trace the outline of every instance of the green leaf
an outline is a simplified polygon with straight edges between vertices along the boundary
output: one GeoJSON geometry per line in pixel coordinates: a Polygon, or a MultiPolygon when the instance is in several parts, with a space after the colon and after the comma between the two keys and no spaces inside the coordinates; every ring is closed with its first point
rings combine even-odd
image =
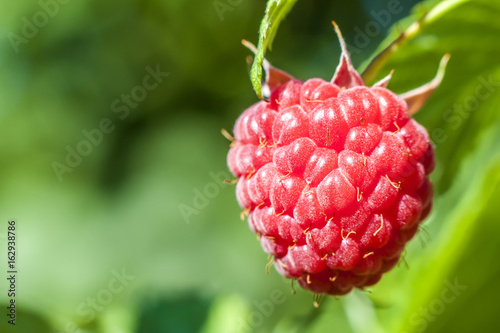
{"type": "MultiPolygon", "coordinates": [[[[385,276],[373,291],[373,302],[379,305],[378,314],[388,332],[464,332],[485,330],[495,324],[495,318],[490,311],[476,311],[472,316],[470,304],[484,304],[485,309],[495,308],[495,298],[500,297],[500,288],[493,282],[500,269],[496,259],[499,227],[495,220],[499,210],[494,203],[499,196],[500,144],[500,114],[497,109],[500,102],[500,64],[497,59],[500,49],[500,45],[494,41],[500,33],[500,23],[496,18],[500,13],[500,1],[475,0],[471,1],[445,1],[432,9],[415,34],[410,35],[391,56],[377,75],[381,77],[395,68],[389,88],[399,93],[409,90],[429,80],[435,71],[440,57],[446,53],[451,53],[451,59],[442,84],[415,118],[426,127],[435,146],[438,161],[436,170],[431,177],[435,186],[435,202],[432,216],[424,224],[419,237],[427,244],[423,249],[417,240],[410,243],[405,256],[409,268],[399,267],[385,276]],[[447,282],[454,284],[455,280],[468,287],[453,302],[445,303],[442,295],[449,292],[447,282]],[[430,314],[424,310],[434,307],[430,314]]],[[[395,31],[388,40],[394,40],[395,31]]]]}
{"type": "Polygon", "coordinates": [[[430,24],[459,5],[470,0],[448,0],[440,3],[429,11],[425,13],[425,15],[417,20],[401,33],[399,33],[395,30],[389,38],[387,38],[386,42],[382,43],[370,59],[361,67],[365,67],[362,76],[365,81],[370,83],[384,65],[399,49],[405,42],[415,37],[426,25],[430,24]]]}
{"type": "Polygon", "coordinates": [[[268,0],[266,11],[259,30],[259,40],[255,57],[251,70],[251,81],[254,89],[258,97],[262,100],[262,89],[261,85],[262,79],[262,66],[265,53],[268,48],[270,49],[278,28],[281,22],[286,16],[297,0],[268,0]]]}

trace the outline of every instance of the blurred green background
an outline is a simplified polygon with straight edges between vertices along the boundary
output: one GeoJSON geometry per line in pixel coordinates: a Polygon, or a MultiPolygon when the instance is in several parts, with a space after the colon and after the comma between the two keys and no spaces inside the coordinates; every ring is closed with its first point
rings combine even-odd
{"type": "Polygon", "coordinates": [[[364,68],[367,59],[425,13],[430,12],[417,33],[411,36],[382,69],[379,78],[396,69],[389,87],[400,94],[433,78],[440,58],[447,52],[452,55],[443,84],[416,117],[429,131],[437,150],[438,166],[432,177],[436,190],[434,211],[405,252],[405,260],[368,291],[357,291],[342,299],[324,298],[319,309],[312,307],[312,295],[299,289],[293,296],[288,282],[273,270],[266,276],[267,257],[239,214],[233,187],[220,182],[229,176],[225,160],[229,142],[219,134],[222,127],[230,130],[239,113],[257,100],[248,77],[247,51],[239,44],[242,38],[255,42],[266,1],[230,0],[213,1],[149,0],[95,1],[23,0],[0,2],[0,238],[0,282],[1,332],[153,333],[158,332],[238,333],[243,332],[494,332],[500,296],[499,273],[500,230],[498,201],[500,188],[500,0],[443,1],[372,0],[298,1],[280,28],[268,58],[273,64],[304,80],[314,76],[330,79],[338,62],[339,46],[330,22],[337,21],[350,48],[355,65],[364,68]],[[16,327],[8,324],[6,232],[9,218],[17,220],[18,264],[16,327]]]}

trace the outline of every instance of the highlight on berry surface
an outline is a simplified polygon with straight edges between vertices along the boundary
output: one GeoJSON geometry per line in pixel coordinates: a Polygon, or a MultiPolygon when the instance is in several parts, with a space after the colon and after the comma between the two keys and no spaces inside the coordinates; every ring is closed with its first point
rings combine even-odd
{"type": "MultiPolygon", "coordinates": [[[[411,117],[424,103],[441,82],[449,55],[444,57],[435,78],[428,84],[399,96],[386,88],[394,72],[369,88],[354,67],[338,26],[333,22],[341,47],[341,58],[331,81],[315,78],[302,81],[274,67],[266,60],[262,62],[266,75],[262,88],[264,100],[251,106],[241,114],[234,127],[234,138],[228,133],[223,134],[232,142],[227,158],[229,169],[237,177],[236,196],[250,227],[280,274],[297,282],[303,288],[316,294],[345,295],[355,288],[362,289],[377,283],[383,275],[397,264],[407,242],[416,234],[421,223],[428,215],[432,206],[432,185],[428,177],[435,165],[434,151],[426,130],[411,117]]],[[[255,54],[257,50],[249,41],[242,41],[255,54]]],[[[319,296],[314,305],[319,305],[319,296]]]]}

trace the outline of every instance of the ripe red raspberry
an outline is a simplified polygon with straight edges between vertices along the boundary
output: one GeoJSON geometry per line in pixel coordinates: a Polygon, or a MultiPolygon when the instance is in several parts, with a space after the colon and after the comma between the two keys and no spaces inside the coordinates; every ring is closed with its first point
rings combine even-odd
{"type": "Polygon", "coordinates": [[[391,76],[368,88],[352,65],[339,31],[335,25],[342,49],[341,61],[331,82],[316,78],[302,82],[264,62],[267,78],[264,88],[270,100],[256,103],[245,111],[236,122],[234,129],[235,138],[228,154],[228,164],[231,171],[238,179],[236,190],[237,200],[248,216],[249,226],[258,236],[265,251],[274,257],[274,266],[283,276],[297,280],[302,287],[318,294],[342,295],[347,293],[354,287],[361,288],[375,284],[383,274],[396,265],[405,245],[416,233],[420,223],[429,213],[432,203],[432,186],[428,177],[435,165],[434,153],[427,131],[410,116],[409,110],[414,113],[440,82],[441,74],[428,85],[399,96],[385,88],[391,76]]]}

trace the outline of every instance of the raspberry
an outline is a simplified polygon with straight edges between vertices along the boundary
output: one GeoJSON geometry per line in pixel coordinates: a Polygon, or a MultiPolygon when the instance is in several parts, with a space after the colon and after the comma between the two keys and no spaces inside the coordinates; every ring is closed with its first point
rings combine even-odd
{"type": "Polygon", "coordinates": [[[317,294],[343,295],[355,288],[363,288],[374,284],[397,263],[406,243],[415,235],[421,222],[429,213],[432,203],[432,185],[428,177],[435,164],[434,153],[427,131],[411,117],[408,110],[416,105],[421,106],[432,90],[436,88],[441,78],[437,77],[432,83],[400,96],[385,88],[391,76],[368,88],[352,65],[340,32],[335,24],[342,49],[341,61],[331,82],[316,78],[302,82],[272,67],[265,61],[267,80],[264,88],[270,101],[260,101],[246,110],[237,120],[234,129],[235,137],[228,154],[228,165],[232,173],[238,178],[236,190],[237,200],[247,216],[250,229],[257,234],[263,248],[273,259],[276,270],[285,277],[297,280],[300,286],[317,294]]]}

